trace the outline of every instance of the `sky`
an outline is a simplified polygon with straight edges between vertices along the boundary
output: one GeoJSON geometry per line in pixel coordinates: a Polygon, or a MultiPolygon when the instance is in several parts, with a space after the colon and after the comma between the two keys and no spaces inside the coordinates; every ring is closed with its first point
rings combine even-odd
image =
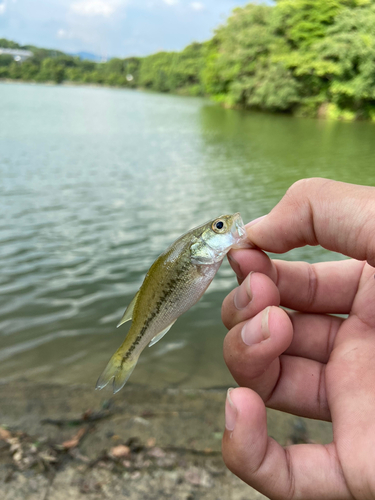
{"type": "Polygon", "coordinates": [[[251,0],[0,0],[0,38],[7,38],[23,45],[30,44],[46,48],[51,48],[70,53],[84,51],[96,54],[102,57],[121,57],[146,55],[163,50],[180,50],[194,41],[203,41],[209,39],[218,25],[222,24],[236,6],[246,5],[251,0]]]}

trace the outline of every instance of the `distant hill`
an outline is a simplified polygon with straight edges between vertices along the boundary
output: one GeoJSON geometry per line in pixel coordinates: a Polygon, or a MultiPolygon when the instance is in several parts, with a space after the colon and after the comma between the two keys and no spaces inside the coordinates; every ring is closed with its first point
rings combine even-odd
{"type": "Polygon", "coordinates": [[[22,47],[22,46],[15,42],[8,40],[4,38],[0,38],[0,47],[4,48],[15,49],[21,49],[22,47]]]}
{"type": "MultiPolygon", "coordinates": [[[[10,49],[26,49],[30,50],[34,52],[42,52],[49,55],[53,56],[60,55],[64,55],[64,53],[60,51],[53,49],[43,49],[30,45],[21,46],[21,45],[13,41],[4,38],[0,38],[0,47],[10,49]]],[[[97,55],[89,52],[81,51],[80,52],[72,53],[68,55],[79,57],[82,60],[87,60],[95,62],[103,62],[103,57],[97,55]]]]}
{"type": "Polygon", "coordinates": [[[83,51],[75,53],[73,53],[70,55],[77,56],[82,60],[87,60],[97,62],[102,62],[103,60],[103,58],[102,57],[95,54],[83,51]]]}

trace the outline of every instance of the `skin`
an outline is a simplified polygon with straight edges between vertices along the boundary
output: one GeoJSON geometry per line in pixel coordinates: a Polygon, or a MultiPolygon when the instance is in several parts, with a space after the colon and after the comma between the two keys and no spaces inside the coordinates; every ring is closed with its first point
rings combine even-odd
{"type": "Polygon", "coordinates": [[[229,294],[223,303],[222,318],[229,331],[224,342],[224,356],[228,367],[240,387],[230,391],[226,403],[226,427],[223,439],[223,456],[228,468],[244,481],[271,499],[333,499],[375,499],[375,242],[375,188],[341,183],[324,179],[306,179],[293,185],[275,208],[265,217],[247,226],[248,237],[257,249],[231,250],[229,259],[241,285],[229,294]],[[301,416],[332,421],[334,438],[329,445],[311,444],[292,445],[284,448],[267,435],[266,406],[301,416]],[[320,245],[327,249],[344,254],[352,259],[316,264],[272,260],[261,250],[280,253],[305,245],[320,245]],[[347,319],[327,315],[330,313],[348,315],[347,319]],[[279,306],[290,308],[296,312],[287,313],[279,306]]]}

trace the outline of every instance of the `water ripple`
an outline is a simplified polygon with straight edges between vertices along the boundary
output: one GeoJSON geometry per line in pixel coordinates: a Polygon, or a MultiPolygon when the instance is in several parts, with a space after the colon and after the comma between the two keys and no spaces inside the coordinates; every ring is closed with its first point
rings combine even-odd
{"type": "MultiPolygon", "coordinates": [[[[226,110],[211,105],[204,100],[107,89],[71,88],[0,84],[0,196],[2,213],[0,227],[0,380],[16,374],[55,380],[54,367],[59,366],[58,381],[84,381],[93,384],[104,364],[123,338],[124,332],[118,332],[115,327],[155,258],[177,237],[188,229],[222,213],[240,211],[245,221],[267,213],[294,180],[304,176],[320,175],[360,183],[375,184],[373,127],[369,124],[341,124],[325,126],[321,123],[226,110]]],[[[233,273],[225,262],[200,304],[179,319],[166,340],[144,354],[140,368],[134,372],[134,381],[167,380],[180,369],[193,374],[189,382],[207,380],[207,385],[221,385],[225,377],[222,362],[221,341],[225,333],[219,319],[222,297],[237,284],[233,273]],[[223,379],[210,382],[211,371],[223,379]],[[150,369],[159,375],[150,377],[150,369]]],[[[300,249],[289,257],[314,261],[332,257],[319,249],[300,249]]]]}

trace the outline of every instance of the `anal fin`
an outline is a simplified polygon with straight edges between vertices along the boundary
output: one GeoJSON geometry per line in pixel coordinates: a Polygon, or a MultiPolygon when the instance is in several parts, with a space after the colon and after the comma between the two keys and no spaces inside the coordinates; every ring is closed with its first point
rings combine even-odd
{"type": "Polygon", "coordinates": [[[164,336],[170,329],[172,327],[176,320],[174,320],[170,325],[161,332],[152,338],[152,339],[149,344],[149,347],[153,346],[155,344],[164,337],[164,336]]]}

